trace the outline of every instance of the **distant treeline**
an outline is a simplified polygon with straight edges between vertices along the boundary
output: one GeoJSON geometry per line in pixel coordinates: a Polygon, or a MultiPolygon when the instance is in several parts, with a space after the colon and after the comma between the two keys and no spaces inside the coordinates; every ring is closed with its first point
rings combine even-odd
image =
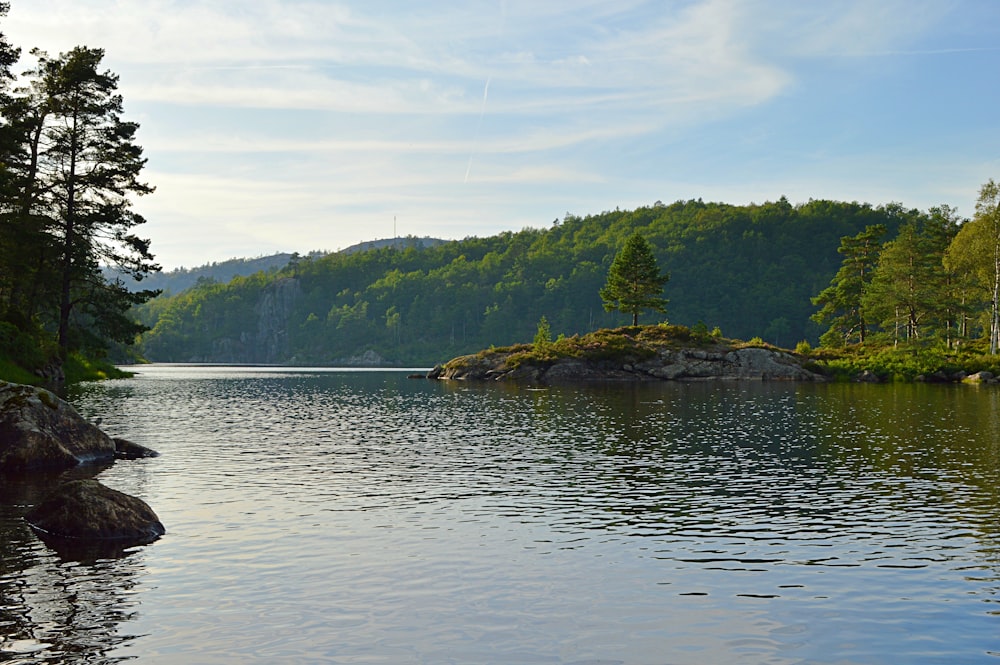
{"type": "MultiPolygon", "coordinates": [[[[141,282],[132,279],[128,274],[109,268],[104,268],[104,276],[109,281],[119,280],[130,290],[148,289],[161,291],[165,295],[175,295],[194,286],[198,281],[227,282],[239,276],[248,276],[258,272],[276,270],[284,267],[294,258],[292,253],[277,253],[270,255],[253,258],[234,258],[191,268],[182,267],[168,271],[158,272],[146,275],[141,282]]],[[[388,247],[403,249],[410,247],[418,248],[431,247],[447,241],[434,238],[408,236],[362,242],[338,251],[346,254],[388,247]]],[[[324,256],[330,252],[316,250],[309,253],[308,258],[314,259],[324,256]]]]}
{"type": "Polygon", "coordinates": [[[878,224],[892,238],[903,224],[930,218],[931,214],[893,204],[883,206],[819,200],[793,206],[783,197],[775,202],[740,206],[691,200],[580,217],[569,213],[546,229],[528,229],[423,248],[386,248],[293,259],[285,268],[237,278],[226,284],[203,281],[184,293],[152,300],[136,310],[139,320],[152,329],[141,337],[141,351],[153,361],[340,363],[367,354],[396,365],[427,365],[488,346],[531,340],[543,315],[556,335],[571,335],[628,323],[621,314],[604,312],[599,293],[616,252],[633,232],[639,231],[653,246],[659,266],[672,276],[663,294],[670,300],[666,315],[646,315],[644,324],[665,320],[689,326],[719,327],[728,338],[757,338],[787,348],[802,340],[816,341],[826,328],[809,319],[818,309],[810,300],[827,288],[841,267],[840,242],[878,224]]]}

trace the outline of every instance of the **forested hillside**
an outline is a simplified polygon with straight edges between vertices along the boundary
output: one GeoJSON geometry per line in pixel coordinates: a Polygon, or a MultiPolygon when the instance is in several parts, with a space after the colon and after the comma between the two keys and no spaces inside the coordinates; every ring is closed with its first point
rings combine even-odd
{"type": "Polygon", "coordinates": [[[387,248],[295,260],[282,270],[236,278],[228,284],[204,283],[175,297],[154,299],[137,310],[141,321],[153,329],[140,340],[143,353],[153,361],[253,362],[333,364],[358,360],[363,355],[396,365],[428,365],[465,352],[532,339],[540,318],[545,315],[554,334],[571,335],[628,322],[622,314],[604,312],[599,294],[615,254],[629,235],[638,230],[651,243],[661,268],[672,276],[663,294],[670,300],[666,315],[644,316],[645,323],[667,319],[674,324],[718,326],[726,336],[745,339],[756,336],[780,346],[793,346],[802,339],[815,341],[825,329],[809,320],[816,310],[810,299],[826,288],[842,264],[838,248],[843,237],[856,235],[871,225],[884,225],[891,237],[905,223],[927,215],[898,205],[876,206],[819,200],[793,207],[785,198],[760,205],[738,206],[694,200],[580,217],[568,214],[544,230],[529,229],[424,248],[387,248]]]}

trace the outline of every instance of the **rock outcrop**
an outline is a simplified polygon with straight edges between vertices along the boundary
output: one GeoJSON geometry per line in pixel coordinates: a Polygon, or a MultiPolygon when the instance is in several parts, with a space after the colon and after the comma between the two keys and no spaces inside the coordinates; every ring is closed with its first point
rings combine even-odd
{"type": "Polygon", "coordinates": [[[0,381],[0,471],[26,471],[48,469],[54,470],[70,468],[82,463],[110,461],[115,458],[116,448],[113,439],[80,416],[72,406],[49,391],[41,388],[0,381]]]}
{"type": "Polygon", "coordinates": [[[296,277],[280,278],[262,289],[253,308],[253,324],[235,334],[212,338],[208,349],[173,358],[177,361],[201,363],[252,363],[273,364],[287,362],[289,357],[289,346],[288,325],[294,307],[301,294],[300,282],[296,277]]]}
{"type": "Polygon", "coordinates": [[[76,480],[61,485],[25,515],[25,520],[34,528],[46,536],[84,540],[115,540],[139,544],[151,542],[165,533],[164,527],[155,513],[146,503],[139,499],[107,487],[95,480],[76,480]]]}
{"type": "Polygon", "coordinates": [[[458,380],[489,381],[504,381],[547,384],[589,381],[642,381],[673,380],[677,381],[746,380],[823,381],[823,376],[805,369],[796,357],[783,351],[754,347],[736,349],[702,349],[698,348],[660,349],[650,357],[620,361],[602,359],[598,360],[566,357],[543,363],[523,362],[512,368],[507,361],[510,354],[492,354],[461,357],[434,371],[435,378],[458,380]]]}

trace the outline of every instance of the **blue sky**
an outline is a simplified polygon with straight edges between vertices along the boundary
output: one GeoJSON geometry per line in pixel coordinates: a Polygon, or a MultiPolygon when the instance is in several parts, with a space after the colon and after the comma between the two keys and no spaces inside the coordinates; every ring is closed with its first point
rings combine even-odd
{"type": "Polygon", "coordinates": [[[235,0],[14,0],[1,29],[15,45],[58,53],[80,45],[105,48],[107,67],[120,75],[127,119],[138,121],[148,162],[145,177],[158,191],[136,202],[158,259],[167,268],[287,251],[335,250],[375,238],[397,234],[458,238],[550,225],[555,218],[692,198],[741,204],[787,197],[793,204],[823,198],[880,204],[895,201],[921,209],[944,203],[971,217],[980,184],[1000,176],[1000,4],[994,0],[603,0],[501,0],[458,2],[235,0]]]}

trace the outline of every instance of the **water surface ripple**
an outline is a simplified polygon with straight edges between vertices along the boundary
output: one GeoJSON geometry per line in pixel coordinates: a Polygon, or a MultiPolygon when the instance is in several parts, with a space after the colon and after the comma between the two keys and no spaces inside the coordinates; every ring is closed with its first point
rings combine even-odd
{"type": "Polygon", "coordinates": [[[743,663],[1000,663],[1000,429],[997,391],[987,387],[730,384],[672,384],[533,389],[417,381],[393,372],[150,366],[130,380],[85,385],[70,397],[85,416],[103,418],[105,430],[161,451],[161,458],[117,463],[97,476],[106,484],[149,501],[169,529],[162,540],[112,559],[69,560],[41,545],[19,517],[44,491],[35,484],[7,481],[0,499],[0,662],[63,663],[512,663],[632,664],[743,663]]]}

